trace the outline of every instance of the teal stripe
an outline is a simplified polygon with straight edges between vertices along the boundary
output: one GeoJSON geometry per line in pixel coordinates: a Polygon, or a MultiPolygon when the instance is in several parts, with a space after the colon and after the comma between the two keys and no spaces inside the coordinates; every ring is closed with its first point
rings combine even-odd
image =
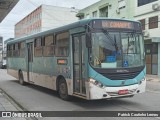
{"type": "Polygon", "coordinates": [[[89,67],[89,77],[94,79],[100,82],[106,86],[117,86],[117,87],[122,85],[122,82],[125,81],[124,87],[125,86],[136,84],[143,79],[146,73],[145,70],[146,72],[146,68],[144,68],[144,70],[137,76],[133,79],[123,80],[112,80],[105,77],[97,72],[91,67],[89,67]]]}

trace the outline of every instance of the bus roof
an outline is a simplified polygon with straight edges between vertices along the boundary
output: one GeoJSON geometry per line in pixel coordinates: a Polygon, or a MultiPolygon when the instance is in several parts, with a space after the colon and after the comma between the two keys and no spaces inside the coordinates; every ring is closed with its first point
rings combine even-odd
{"type": "Polygon", "coordinates": [[[89,23],[90,21],[95,20],[120,20],[132,22],[137,22],[139,21],[135,21],[127,19],[117,19],[113,18],[115,19],[111,18],[89,18],[91,19],[86,19],[80,20],[76,22],[63,26],[56,28],[44,31],[43,32],[37,33],[27,36],[19,38],[16,38],[7,42],[7,44],[15,43],[18,42],[30,39],[36,38],[42,36],[48,35],[54,33],[56,33],[70,29],[72,29],[78,27],[83,26],[89,23]]]}

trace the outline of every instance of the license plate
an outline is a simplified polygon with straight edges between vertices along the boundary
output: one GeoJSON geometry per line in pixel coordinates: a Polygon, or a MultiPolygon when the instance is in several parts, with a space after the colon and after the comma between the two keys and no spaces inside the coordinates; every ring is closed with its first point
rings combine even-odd
{"type": "Polygon", "coordinates": [[[124,89],[126,90],[119,90],[118,93],[119,95],[128,94],[128,89],[124,89]]]}

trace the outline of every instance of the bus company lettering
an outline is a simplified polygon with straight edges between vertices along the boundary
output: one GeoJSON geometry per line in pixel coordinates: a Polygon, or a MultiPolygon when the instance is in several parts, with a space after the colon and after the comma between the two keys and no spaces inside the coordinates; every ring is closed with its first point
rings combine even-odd
{"type": "Polygon", "coordinates": [[[106,28],[121,28],[132,29],[133,27],[131,22],[125,22],[117,21],[119,22],[115,21],[109,21],[105,22],[102,22],[102,26],[106,28]]]}
{"type": "Polygon", "coordinates": [[[122,72],[120,73],[125,72],[130,72],[127,70],[123,69],[121,70],[117,70],[117,72],[122,72]]]}

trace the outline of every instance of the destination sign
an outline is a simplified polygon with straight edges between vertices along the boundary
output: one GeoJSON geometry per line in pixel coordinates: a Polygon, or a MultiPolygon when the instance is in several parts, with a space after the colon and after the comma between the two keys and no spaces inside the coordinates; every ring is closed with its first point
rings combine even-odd
{"type": "Polygon", "coordinates": [[[102,21],[102,27],[105,28],[118,28],[129,29],[133,29],[134,28],[132,22],[124,21],[102,21]]]}

